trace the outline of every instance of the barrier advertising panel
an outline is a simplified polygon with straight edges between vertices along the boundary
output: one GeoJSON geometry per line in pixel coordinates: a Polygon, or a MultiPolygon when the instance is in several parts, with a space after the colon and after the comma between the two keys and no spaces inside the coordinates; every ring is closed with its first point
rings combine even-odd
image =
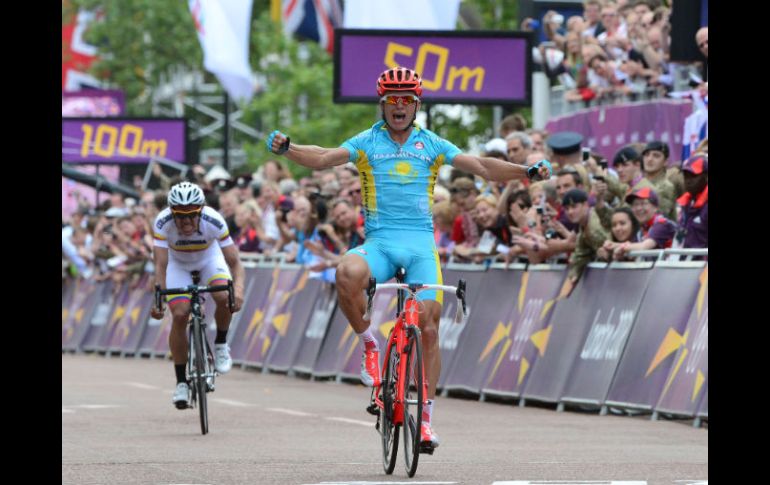
{"type": "Polygon", "coordinates": [[[308,273],[297,268],[281,268],[274,277],[268,296],[252,318],[243,336],[246,349],[243,359],[245,365],[254,365],[261,368],[266,364],[270,349],[275,343],[287,330],[291,317],[291,312],[294,296],[305,287],[308,277],[308,273]]]}
{"type": "Polygon", "coordinates": [[[337,294],[333,285],[328,283],[322,283],[320,288],[311,310],[309,322],[304,332],[304,337],[301,341],[299,350],[295,361],[292,367],[293,371],[310,374],[313,370],[318,359],[334,314],[337,306],[337,294]]]}
{"type": "Polygon", "coordinates": [[[116,290],[113,283],[111,281],[103,287],[101,296],[92,317],[88,332],[82,343],[82,349],[86,351],[103,351],[105,347],[102,343],[102,337],[107,330],[111,328],[116,319],[116,312],[117,306],[125,296],[125,284],[121,284],[116,290]]]}
{"type": "Polygon", "coordinates": [[[516,303],[520,317],[514,324],[511,337],[512,343],[506,353],[501,355],[500,365],[493,369],[488,378],[487,383],[482,390],[484,394],[494,394],[518,397],[524,387],[533,363],[544,350],[548,332],[546,328],[551,316],[553,307],[566,274],[565,270],[530,270],[523,273],[521,286],[516,303]]]}
{"type": "Polygon", "coordinates": [[[707,282],[705,268],[682,268],[656,267],[654,277],[648,288],[638,321],[633,330],[607,397],[607,405],[627,407],[649,410],[656,404],[674,363],[674,355],[678,349],[692,341],[693,336],[686,336],[685,331],[699,288],[705,290],[707,282]]]}
{"type": "Polygon", "coordinates": [[[574,361],[561,401],[580,404],[601,405],[604,401],[635,321],[640,304],[652,272],[650,268],[638,269],[610,269],[597,269],[604,274],[603,281],[593,280],[587,283],[586,290],[598,296],[594,306],[589,311],[590,327],[582,346],[574,361]]]}
{"type": "Polygon", "coordinates": [[[149,316],[153,298],[153,293],[148,290],[148,283],[151,278],[151,274],[145,274],[138,281],[135,288],[129,290],[126,304],[108,341],[107,348],[110,352],[124,352],[132,354],[136,352],[143,331],[149,316]]]}
{"type": "Polygon", "coordinates": [[[588,267],[570,296],[562,299],[557,299],[552,315],[545,329],[541,345],[542,349],[530,372],[529,378],[521,393],[522,398],[554,403],[559,401],[571,370],[572,363],[582,347],[592,323],[593,309],[600,296],[595,293],[595,289],[601,286],[604,276],[604,270],[588,267]]]}
{"type": "Polygon", "coordinates": [[[288,371],[294,363],[303,339],[316,302],[320,294],[322,282],[317,279],[309,279],[307,270],[303,272],[297,285],[305,285],[293,294],[288,306],[289,310],[285,323],[276,327],[277,331],[275,335],[266,361],[269,369],[279,371],[288,371]]]}
{"type": "Polygon", "coordinates": [[[520,318],[517,303],[523,272],[517,271],[494,270],[485,273],[483,282],[479,291],[482,296],[476,303],[467,331],[461,342],[462,351],[455,357],[444,383],[444,390],[462,390],[474,393],[480,392],[490,374],[499,364],[513,343],[513,324],[520,318]]]}
{"type": "Polygon", "coordinates": [[[455,323],[458,302],[455,296],[445,294],[443,304],[439,327],[439,343],[440,347],[442,371],[437,387],[442,389],[453,363],[454,358],[460,353],[461,343],[468,327],[468,323],[473,317],[473,311],[478,302],[482,300],[481,293],[482,282],[487,273],[483,271],[441,269],[442,273],[444,284],[456,286],[460,278],[466,280],[466,300],[467,314],[460,323],[455,323]]]}
{"type": "Polygon", "coordinates": [[[706,285],[703,290],[699,291],[683,336],[682,343],[672,361],[673,365],[654,410],[664,413],[685,416],[694,416],[703,397],[705,389],[708,384],[708,290],[706,285]]]}
{"type": "Polygon", "coordinates": [[[246,267],[245,271],[244,302],[240,314],[238,325],[228,333],[228,339],[231,350],[231,356],[235,364],[242,364],[248,345],[246,334],[256,326],[258,321],[262,316],[262,310],[265,306],[265,301],[274,283],[277,284],[280,269],[278,267],[272,268],[262,268],[246,267]]]}
{"type": "Polygon", "coordinates": [[[79,278],[72,284],[73,288],[68,299],[68,305],[62,307],[62,350],[77,351],[81,349],[82,343],[90,328],[90,322],[97,307],[101,300],[105,283],[95,283],[79,278]]]}
{"type": "Polygon", "coordinates": [[[339,307],[333,314],[326,333],[326,336],[321,347],[316,361],[313,366],[312,375],[315,377],[332,377],[337,375],[342,369],[344,364],[357,348],[360,353],[359,339],[352,330],[347,319],[339,307]]]}
{"type": "Polygon", "coordinates": [[[697,413],[697,416],[701,418],[708,419],[708,389],[706,389],[703,399],[697,413]]]}

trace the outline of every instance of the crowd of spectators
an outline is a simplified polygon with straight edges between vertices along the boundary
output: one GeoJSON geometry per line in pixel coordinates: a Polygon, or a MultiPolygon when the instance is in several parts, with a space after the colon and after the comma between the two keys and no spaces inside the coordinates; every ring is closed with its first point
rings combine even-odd
{"type": "MultiPolygon", "coordinates": [[[[552,179],[533,183],[523,180],[500,183],[483,180],[453,168],[439,171],[432,204],[435,238],[441,260],[468,263],[569,263],[569,280],[574,284],[589,260],[625,260],[631,250],[708,247],[708,140],[686,161],[670,161],[668,144],[660,141],[625,146],[610,160],[583,148],[581,135],[570,132],[548,133],[541,130],[527,130],[524,119],[515,114],[504,119],[498,131],[507,135],[487,142],[484,154],[529,165],[547,157],[553,164],[552,179]],[[538,146],[533,139],[536,135],[541,141],[538,146]]],[[[242,254],[262,254],[307,266],[314,276],[334,282],[334,270],[345,251],[364,243],[361,183],[357,169],[351,163],[295,179],[280,160],[269,160],[252,174],[232,176],[219,166],[207,169],[196,164],[188,178],[203,188],[208,204],[222,213],[242,254]]],[[[139,201],[114,193],[96,209],[83,205],[62,225],[63,273],[97,280],[112,279],[116,284],[128,279],[134,284],[144,272],[152,271],[152,221],[166,205],[166,189],[182,179],[161,176],[162,189],[142,192],[139,201]]]]}
{"type": "MultiPolygon", "coordinates": [[[[635,100],[643,97],[661,97],[674,90],[674,74],[670,60],[671,8],[661,0],[586,0],[583,4],[583,15],[566,18],[554,10],[549,10],[541,20],[529,18],[523,20],[521,30],[532,31],[540,27],[547,40],[533,48],[533,61],[540,65],[553,84],[563,86],[565,100],[576,103],[609,102],[616,100],[635,100]]],[[[690,76],[690,85],[707,92],[708,27],[697,31],[694,41],[706,60],[690,76]]]]}

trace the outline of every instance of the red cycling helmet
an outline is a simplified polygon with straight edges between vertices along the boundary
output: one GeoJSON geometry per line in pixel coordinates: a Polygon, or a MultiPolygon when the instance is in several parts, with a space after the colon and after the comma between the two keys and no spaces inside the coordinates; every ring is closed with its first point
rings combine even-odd
{"type": "Polygon", "coordinates": [[[420,98],[422,94],[422,82],[419,75],[414,71],[410,69],[402,67],[396,67],[385,71],[377,78],[377,92],[378,96],[383,96],[386,91],[412,91],[420,98]]]}

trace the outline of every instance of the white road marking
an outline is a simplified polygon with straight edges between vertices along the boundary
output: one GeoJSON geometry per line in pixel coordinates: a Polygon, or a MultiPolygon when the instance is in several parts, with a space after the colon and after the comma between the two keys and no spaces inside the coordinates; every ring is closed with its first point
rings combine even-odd
{"type": "MultiPolygon", "coordinates": [[[[373,422],[345,418],[337,417],[326,417],[325,420],[336,421],[352,424],[360,425],[370,427],[374,426],[373,422]]],[[[420,483],[418,482],[407,482],[410,483],[420,483]]],[[[393,482],[387,482],[390,483],[395,483],[393,482]]]]}
{"type": "Polygon", "coordinates": [[[75,413],[75,411],[70,409],[62,408],[62,413],[75,413]]]}
{"type": "Polygon", "coordinates": [[[359,481],[341,482],[335,481],[333,482],[322,482],[311,484],[301,484],[304,485],[389,485],[393,484],[410,485],[449,485],[459,483],[457,482],[439,482],[431,481],[427,482],[421,481],[359,481]]]}
{"type": "Polygon", "coordinates": [[[82,405],[75,405],[70,407],[73,407],[87,409],[104,409],[121,407],[123,407],[119,405],[115,405],[93,404],[84,404],[82,405]]]}
{"type": "Polygon", "coordinates": [[[297,416],[309,417],[316,416],[315,414],[281,408],[267,408],[268,411],[272,411],[286,414],[290,415],[297,416]]]}
{"type": "Polygon", "coordinates": [[[125,384],[138,388],[148,390],[157,390],[161,389],[159,387],[146,384],[137,382],[125,382],[125,384]]]}
{"type": "Polygon", "coordinates": [[[237,407],[252,407],[256,405],[233,400],[216,398],[212,398],[212,400],[220,403],[237,407]]]}
{"type": "Polygon", "coordinates": [[[603,480],[590,480],[586,481],[574,480],[566,481],[556,480],[540,481],[542,480],[532,481],[527,480],[521,481],[496,481],[491,484],[494,485],[647,485],[647,481],[625,481],[603,480]]]}

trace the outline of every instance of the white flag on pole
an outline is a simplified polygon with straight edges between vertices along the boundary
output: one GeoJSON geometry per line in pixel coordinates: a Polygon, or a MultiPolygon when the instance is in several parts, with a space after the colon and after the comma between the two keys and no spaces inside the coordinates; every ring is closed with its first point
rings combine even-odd
{"type": "Polygon", "coordinates": [[[204,54],[204,67],[216,76],[231,98],[238,102],[248,102],[252,97],[255,85],[248,59],[252,0],[187,0],[204,54]]]}
{"type": "Polygon", "coordinates": [[[460,0],[394,0],[382,1],[360,0],[346,0],[344,11],[344,28],[377,29],[439,30],[455,30],[459,12],[460,0]]]}

